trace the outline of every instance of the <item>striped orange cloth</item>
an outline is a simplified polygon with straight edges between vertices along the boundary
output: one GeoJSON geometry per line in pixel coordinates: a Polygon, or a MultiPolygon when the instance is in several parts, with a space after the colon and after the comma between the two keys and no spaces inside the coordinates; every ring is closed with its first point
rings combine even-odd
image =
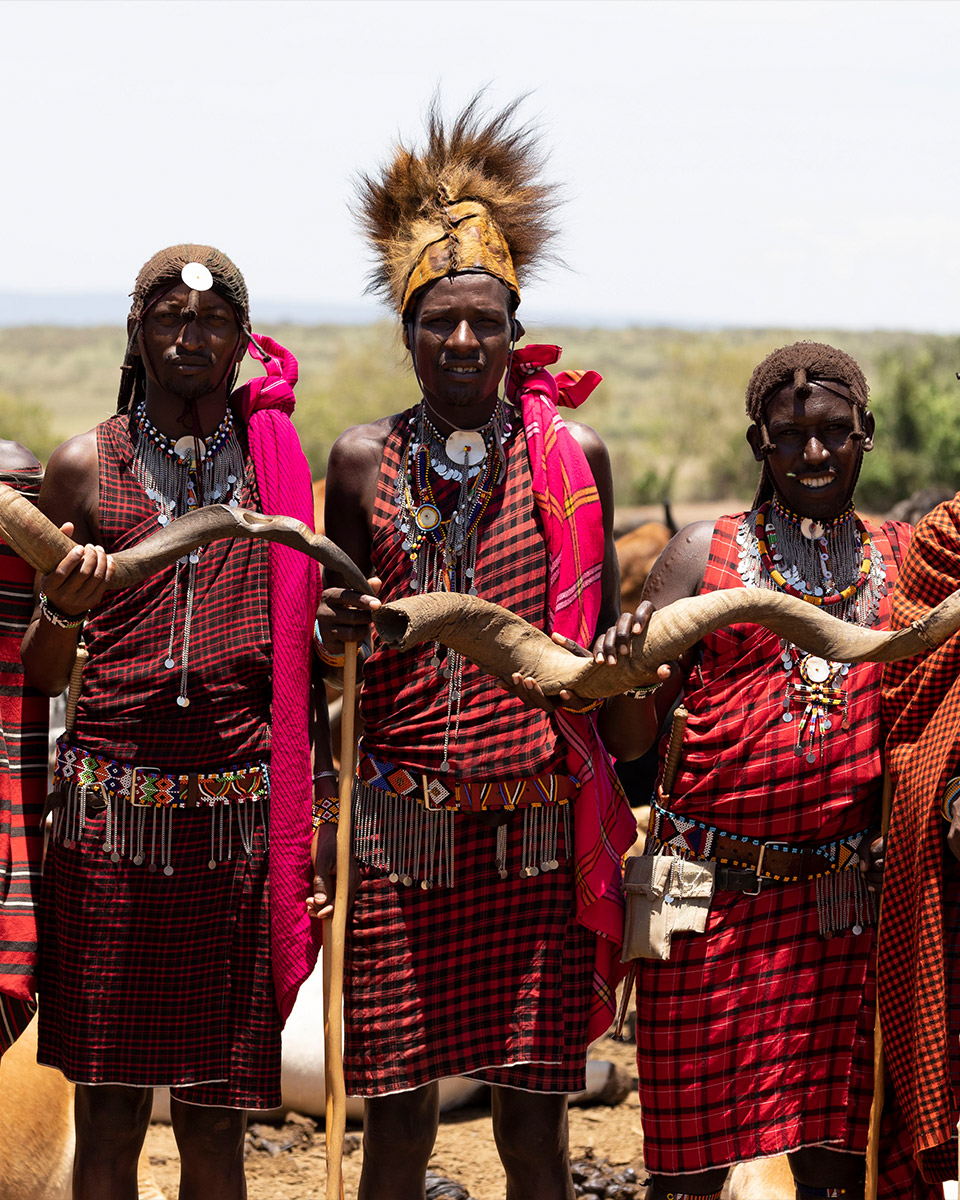
{"type": "MultiPolygon", "coordinates": [[[[8,547],[0,542],[0,1054],[14,1042],[33,1013],[37,948],[35,905],[39,886],[42,851],[41,816],[46,789],[48,700],[41,693],[25,686],[19,646],[32,612],[34,572],[8,547]]],[[[36,502],[43,471],[39,466],[33,470],[0,474],[0,481],[14,487],[36,502]]]]}
{"type": "MultiPolygon", "coordinates": [[[[946,826],[939,809],[945,783],[960,771],[960,637],[954,636],[934,653],[885,667],[883,679],[883,714],[888,730],[888,766],[897,782],[886,856],[878,967],[879,1006],[887,1066],[911,1136],[915,1156],[923,1177],[932,1182],[957,1177],[956,1125],[960,1109],[960,995],[960,864],[945,847],[946,826]]],[[[903,628],[926,613],[960,585],[960,494],[928,514],[918,525],[894,594],[891,628],[903,628]]]]}

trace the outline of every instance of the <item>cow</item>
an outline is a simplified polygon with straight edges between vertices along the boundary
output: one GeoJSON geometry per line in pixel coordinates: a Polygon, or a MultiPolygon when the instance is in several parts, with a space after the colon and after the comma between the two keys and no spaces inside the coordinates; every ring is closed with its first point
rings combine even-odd
{"type": "MultiPolygon", "coordinates": [[[[0,1163],[0,1200],[71,1200],[75,1141],[74,1116],[74,1087],[60,1072],[37,1063],[37,1024],[35,1016],[27,1029],[0,1060],[0,1163]]],[[[166,1200],[153,1180],[147,1155],[142,1152],[138,1168],[138,1200],[166,1200]]]]}

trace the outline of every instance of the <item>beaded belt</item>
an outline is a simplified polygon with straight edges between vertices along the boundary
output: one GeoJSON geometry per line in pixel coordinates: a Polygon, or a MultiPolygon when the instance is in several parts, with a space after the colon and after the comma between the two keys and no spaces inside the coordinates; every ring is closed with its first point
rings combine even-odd
{"type": "Polygon", "coordinates": [[[575,777],[565,774],[550,774],[497,782],[464,782],[422,773],[375,758],[368,753],[360,751],[356,774],[368,788],[413,800],[426,809],[477,812],[503,809],[510,810],[568,803],[577,793],[579,784],[575,777]]]}
{"type": "Polygon", "coordinates": [[[167,877],[174,873],[174,816],[178,809],[205,808],[209,814],[209,858],[206,865],[212,870],[233,860],[235,835],[248,859],[254,852],[256,831],[262,828],[264,849],[268,845],[269,771],[266,763],[254,763],[219,772],[174,774],[162,772],[151,767],[121,763],[69,745],[64,734],[58,741],[52,801],[54,842],[73,851],[84,837],[89,814],[104,811],[102,852],[117,864],[122,858],[151,872],[161,871],[167,877]]]}
{"type": "Polygon", "coordinates": [[[167,807],[180,808],[241,803],[266,796],[268,789],[268,770],[266,764],[258,762],[223,771],[176,774],[163,772],[148,766],[125,764],[69,745],[63,737],[58,740],[54,782],[55,789],[68,784],[91,791],[100,791],[106,796],[125,799],[135,807],[167,807]]]}
{"type": "Polygon", "coordinates": [[[386,871],[391,882],[399,882],[408,887],[417,882],[422,889],[455,886],[457,812],[481,813],[519,810],[523,818],[515,853],[511,854],[507,824],[498,825],[493,867],[503,880],[513,873],[525,878],[556,870],[568,857],[572,843],[570,810],[579,786],[574,776],[553,774],[500,782],[466,782],[439,778],[376,759],[364,752],[360,753],[354,789],[354,848],[359,861],[386,871]]]}
{"type": "Polygon", "coordinates": [[[871,837],[868,829],[824,843],[792,844],[738,835],[670,811],[654,803],[646,853],[671,852],[685,858],[714,861],[719,864],[716,879],[717,890],[756,895],[772,884],[816,880],[820,931],[825,938],[848,929],[857,934],[875,921],[874,901],[858,868],[862,862],[861,845],[871,837]]]}

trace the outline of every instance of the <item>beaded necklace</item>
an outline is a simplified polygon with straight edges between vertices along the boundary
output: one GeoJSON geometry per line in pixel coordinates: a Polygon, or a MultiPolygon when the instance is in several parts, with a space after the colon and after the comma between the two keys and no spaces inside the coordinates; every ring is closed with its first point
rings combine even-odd
{"type": "MultiPolygon", "coordinates": [[[[738,531],[739,558],[738,571],[746,586],[760,586],[784,592],[815,605],[835,608],[838,618],[871,627],[879,616],[879,600],[886,590],[885,570],[881,553],[874,548],[868,531],[850,506],[837,517],[824,523],[797,516],[775,499],[745,518],[738,531]]],[[[812,764],[824,754],[824,735],[838,723],[842,729],[849,729],[844,683],[851,664],[831,661],[802,651],[785,639],[781,639],[780,665],[785,673],[782,721],[796,727],[794,752],[812,764]]]]}
{"type": "MultiPolygon", "coordinates": [[[[228,406],[221,424],[207,440],[185,435],[176,441],[161,433],[147,416],[145,401],[141,401],[133,416],[137,433],[132,472],[156,508],[158,525],[165,526],[175,517],[207,504],[224,503],[237,508],[244,475],[244,462],[231,411],[228,406]]],[[[164,667],[171,671],[178,665],[174,656],[179,595],[183,570],[187,571],[186,598],[180,654],[180,681],[176,703],[181,708],[189,708],[190,700],[187,691],[188,664],[197,568],[201,552],[199,548],[178,559],[174,571],[172,615],[164,667]]]]}
{"type": "MultiPolygon", "coordinates": [[[[414,593],[436,591],[477,593],[475,581],[478,528],[493,496],[507,469],[504,446],[514,429],[504,402],[500,399],[490,420],[478,430],[455,430],[444,440],[428,417],[424,400],[410,416],[408,441],[396,482],[397,517],[395,522],[403,550],[409,555],[412,567],[411,586],[414,593]],[[431,480],[433,474],[445,480],[459,480],[460,486],[456,503],[448,518],[442,515],[431,480]]],[[[446,681],[446,715],[441,772],[449,770],[448,754],[450,735],[458,733],[464,660],[462,656],[435,643],[429,662],[446,681]]]]}
{"type": "Polygon", "coordinates": [[[778,517],[794,524],[800,531],[803,537],[816,544],[820,559],[820,570],[825,586],[818,584],[808,585],[805,580],[799,578],[799,567],[793,565],[798,581],[790,582],[775,564],[782,561],[782,553],[778,550],[779,538],[775,524],[768,522],[771,501],[758,508],[755,519],[755,530],[760,558],[771,579],[786,593],[818,606],[827,606],[837,604],[850,598],[865,585],[871,574],[872,558],[872,544],[869,532],[854,512],[852,503],[845,512],[825,526],[808,518],[799,518],[781,505],[774,503],[778,517]],[[856,579],[841,590],[837,589],[831,569],[830,547],[826,535],[829,529],[836,529],[849,521],[852,516],[855,521],[862,549],[862,559],[856,579]]]}

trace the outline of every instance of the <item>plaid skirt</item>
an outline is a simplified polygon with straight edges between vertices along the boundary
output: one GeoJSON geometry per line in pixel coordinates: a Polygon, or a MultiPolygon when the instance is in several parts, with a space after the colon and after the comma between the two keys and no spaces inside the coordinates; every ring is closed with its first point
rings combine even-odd
{"type": "Polygon", "coordinates": [[[105,812],[88,813],[83,838],[73,850],[51,841],[45,863],[42,899],[38,1059],[80,1084],[119,1084],[138,1087],[169,1086],[177,1099],[197,1104],[242,1108],[270,1108],[280,1104],[280,1022],[271,981],[266,847],[259,816],[248,857],[234,832],[232,860],[211,868],[210,810],[190,808],[174,811],[172,827],[172,876],[123,859],[115,863],[103,850],[105,812]]]}
{"type": "MultiPolygon", "coordinates": [[[[383,871],[364,865],[348,934],[345,980],[345,1075],[348,1094],[371,1097],[412,1089],[448,1076],[469,1074],[488,1083],[536,1092],[564,1093],[585,1087],[586,1031],[594,953],[593,935],[575,922],[572,869],[560,824],[559,869],[522,879],[515,869],[503,880],[495,869],[497,831],[470,814],[458,814],[455,835],[456,886],[428,890],[391,883],[383,871]]],[[[508,824],[507,865],[520,863],[522,816],[516,812],[508,824]]]]}
{"type": "Polygon", "coordinates": [[[815,1145],[861,1154],[865,1151],[873,1082],[872,1057],[875,996],[873,926],[824,939],[820,935],[814,882],[777,885],[754,897],[718,892],[712,903],[707,932],[674,934],[670,961],[640,960],[637,975],[637,1057],[646,1167],[661,1174],[693,1173],[815,1145]]]}

